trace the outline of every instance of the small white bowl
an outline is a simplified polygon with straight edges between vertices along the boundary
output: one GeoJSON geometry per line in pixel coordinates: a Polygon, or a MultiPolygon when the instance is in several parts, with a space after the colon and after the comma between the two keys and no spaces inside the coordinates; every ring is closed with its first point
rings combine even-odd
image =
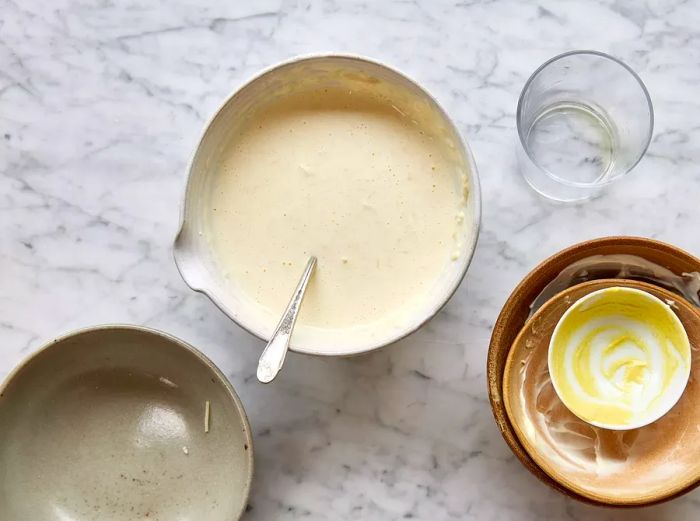
{"type": "MultiPolygon", "coordinates": [[[[612,430],[627,430],[636,429],[652,423],[660,418],[673,408],[683,394],[690,376],[691,362],[691,351],[687,333],[683,325],[669,305],[658,298],[642,290],[624,287],[611,287],[592,292],[575,302],[564,314],[558,322],[550,339],[548,355],[548,369],[553,386],[559,398],[570,411],[584,421],[595,426],[612,430]],[[573,328],[572,322],[597,306],[608,304],[629,305],[630,301],[649,307],[652,313],[659,313],[667,326],[673,329],[672,334],[678,335],[677,344],[672,344],[679,352],[676,361],[679,365],[673,372],[669,383],[658,389],[659,394],[649,398],[650,407],[641,412],[636,412],[631,420],[618,423],[596,419],[596,412],[583,413],[582,404],[572,400],[571,393],[577,390],[585,396],[588,396],[579,386],[574,369],[570,367],[572,362],[566,360],[567,352],[576,347],[558,345],[569,326],[573,328]],[[565,360],[557,367],[555,360],[555,351],[564,349],[565,360]],[[579,387],[565,392],[567,386],[579,387]]],[[[652,365],[647,369],[653,373],[659,373],[668,361],[666,357],[655,357],[653,350],[649,350],[646,361],[652,365]]],[[[591,318],[591,323],[599,322],[598,326],[590,325],[588,333],[593,334],[603,325],[601,321],[606,315],[591,318]]],[[[618,318],[626,321],[629,327],[639,329],[638,323],[645,323],[642,316],[638,322],[627,316],[618,318]]],[[[608,366],[616,362],[625,365],[624,353],[616,358],[609,358],[608,366]]],[[[606,348],[602,352],[594,353],[590,356],[599,356],[598,364],[603,365],[606,348]]],[[[649,337],[656,338],[659,333],[657,328],[650,326],[649,337]]],[[[615,399],[603,402],[611,406],[615,406],[615,399]]],[[[578,325],[579,330],[587,327],[586,323],[578,325]]],[[[579,338],[570,342],[577,346],[579,338]]],[[[583,402],[590,404],[591,400],[584,398],[583,402]]],[[[607,357],[615,357],[615,353],[610,353],[607,357]]],[[[653,378],[662,378],[657,374],[653,374],[653,378]]],[[[634,356],[634,352],[629,350],[630,356],[634,356]]],[[[637,338],[644,335],[638,333],[637,338]]]]}

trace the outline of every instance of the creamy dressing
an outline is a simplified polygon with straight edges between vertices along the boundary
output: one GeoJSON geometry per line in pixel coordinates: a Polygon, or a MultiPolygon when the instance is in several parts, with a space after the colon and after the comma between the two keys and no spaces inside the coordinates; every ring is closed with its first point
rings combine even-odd
{"type": "Polygon", "coordinates": [[[338,87],[285,95],[274,99],[254,114],[225,144],[210,183],[207,222],[211,248],[233,291],[244,294],[249,304],[257,307],[266,326],[272,328],[283,310],[310,255],[319,259],[304,301],[297,326],[301,338],[308,338],[316,330],[343,330],[344,335],[369,324],[379,338],[387,328],[401,328],[433,302],[446,272],[456,264],[472,224],[465,211],[468,195],[464,166],[452,143],[433,131],[425,116],[406,107],[399,107],[367,92],[358,92],[338,87]]]}

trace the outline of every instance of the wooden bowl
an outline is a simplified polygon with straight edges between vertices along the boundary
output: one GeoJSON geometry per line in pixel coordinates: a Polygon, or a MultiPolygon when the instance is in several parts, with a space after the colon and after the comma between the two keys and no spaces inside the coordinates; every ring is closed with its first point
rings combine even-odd
{"type": "Polygon", "coordinates": [[[686,491],[700,483],[700,432],[697,427],[700,422],[700,410],[696,406],[700,398],[700,310],[668,290],[643,282],[621,279],[602,279],[579,284],[560,293],[541,307],[526,324],[516,338],[507,359],[503,381],[504,400],[509,419],[521,443],[538,466],[557,482],[580,495],[598,503],[617,506],[638,506],[660,501],[686,491]],[[615,286],[629,287],[645,291],[665,301],[673,302],[673,309],[687,331],[692,350],[694,372],[681,398],[667,414],[651,424],[637,429],[618,431],[595,427],[577,417],[561,402],[552,385],[547,366],[550,337],[560,318],[578,300],[594,291],[615,286]]]}
{"type": "MultiPolygon", "coordinates": [[[[571,497],[588,503],[605,504],[580,495],[559,483],[546,474],[532,459],[519,441],[507,414],[503,399],[503,377],[506,360],[512,344],[530,315],[530,305],[551,280],[573,262],[595,255],[627,254],[638,256],[665,267],[677,274],[696,271],[700,272],[700,260],[679,248],[651,239],[633,237],[613,236],[580,243],[561,251],[544,261],[532,270],[512,292],[502,309],[493,329],[487,361],[487,375],[489,396],[493,413],[497,424],[507,444],[526,468],[547,485],[571,497]]],[[[659,502],[669,497],[651,503],[659,502]]]]}
{"type": "Polygon", "coordinates": [[[18,367],[0,388],[0,520],[99,520],[107,521],[160,520],[235,521],[245,512],[253,471],[251,431],[242,406],[229,381],[204,355],[183,342],[158,331],[134,326],[102,326],[81,330],[49,343],[18,367]]]}

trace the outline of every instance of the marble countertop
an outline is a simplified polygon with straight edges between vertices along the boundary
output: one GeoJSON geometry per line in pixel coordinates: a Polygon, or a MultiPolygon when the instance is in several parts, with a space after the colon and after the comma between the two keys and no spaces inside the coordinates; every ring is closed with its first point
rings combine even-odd
{"type": "Polygon", "coordinates": [[[491,1],[304,1],[208,2],[185,0],[139,2],[0,0],[0,377],[44,342],[76,327],[112,322],[143,324],[171,332],[205,351],[231,379],[248,411],[256,442],[256,475],[247,520],[319,519],[530,520],[688,520],[700,518],[700,490],[659,507],[633,511],[607,510],[580,505],[548,489],[521,466],[505,445],[493,421],[486,394],[485,361],[492,324],[511,289],[539,260],[576,241],[614,234],[634,234],[668,241],[700,256],[700,101],[700,2],[676,0],[616,1],[539,0],[535,2],[491,1]],[[477,252],[465,281],[447,307],[421,331],[382,351],[352,359],[323,359],[292,355],[279,379],[268,387],[255,382],[254,369],[263,344],[231,323],[206,297],[188,290],[176,271],[171,252],[186,176],[186,164],[206,120],[233,89],[257,70],[293,55],[319,51],[341,51],[365,54],[398,67],[428,87],[453,117],[475,153],[483,188],[483,226],[477,252]],[[576,48],[598,49],[623,59],[640,74],[652,94],[657,124],[649,152],[633,173],[597,200],[579,206],[554,206],[536,197],[518,176],[515,160],[515,109],[519,92],[530,73],[550,56],[576,48]]]}

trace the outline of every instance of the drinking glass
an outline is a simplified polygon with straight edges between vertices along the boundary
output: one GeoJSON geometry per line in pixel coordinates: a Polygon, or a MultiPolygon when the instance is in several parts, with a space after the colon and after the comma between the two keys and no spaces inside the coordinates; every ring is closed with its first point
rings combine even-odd
{"type": "Polygon", "coordinates": [[[518,148],[518,162],[521,173],[532,188],[545,197],[560,202],[572,202],[586,200],[598,194],[603,188],[631,171],[647,150],[653,131],[653,108],[647,89],[636,73],[624,63],[604,53],[593,51],[571,51],[552,58],[537,69],[524,86],[517,106],[517,127],[520,144],[518,148]]]}

